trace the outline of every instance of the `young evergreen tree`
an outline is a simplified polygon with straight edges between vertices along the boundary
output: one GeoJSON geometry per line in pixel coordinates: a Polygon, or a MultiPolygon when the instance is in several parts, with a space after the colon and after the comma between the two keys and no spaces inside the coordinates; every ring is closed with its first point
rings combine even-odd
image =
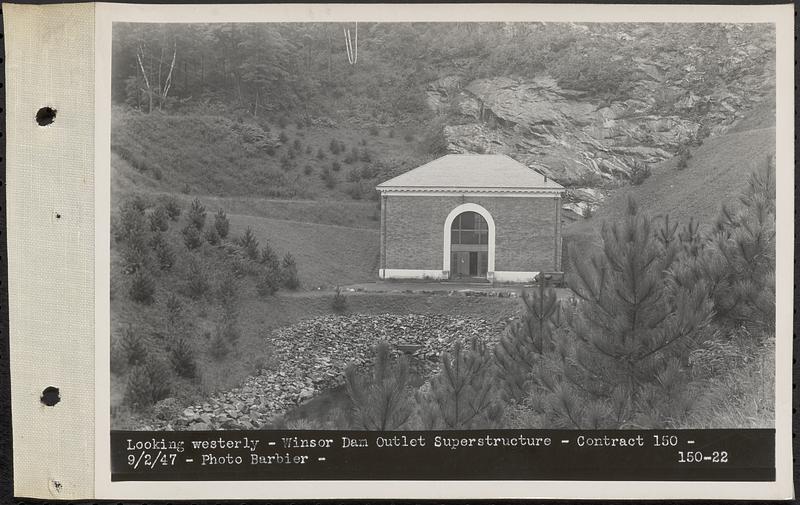
{"type": "Polygon", "coordinates": [[[200,198],[195,198],[192,202],[189,211],[188,215],[189,223],[193,226],[199,230],[201,230],[204,228],[206,217],[206,209],[199,199],[200,198]]]}
{"type": "Polygon", "coordinates": [[[519,402],[527,395],[530,374],[545,353],[554,350],[554,333],[560,329],[562,324],[560,307],[554,288],[544,286],[544,279],[540,279],[540,288],[522,292],[523,314],[521,318],[510,325],[494,349],[500,382],[507,397],[519,402]]]}
{"type": "Polygon", "coordinates": [[[775,311],[775,174],[774,158],[770,157],[763,170],[752,173],[746,188],[740,196],[738,205],[731,208],[723,206],[715,227],[700,248],[696,248],[675,270],[676,283],[688,287],[700,279],[708,285],[714,306],[715,320],[728,326],[738,326],[759,327],[774,331],[775,311]]]}
{"type": "Polygon", "coordinates": [[[712,315],[705,282],[683,287],[674,281],[670,273],[683,249],[676,227],[666,222],[660,227],[649,217],[639,212],[631,200],[626,216],[612,225],[604,225],[602,229],[603,246],[600,252],[582,261],[572,257],[572,271],[567,277],[567,283],[580,300],[572,323],[573,337],[556,339],[554,348],[534,370],[534,394],[544,395],[545,412],[551,425],[575,428],[664,427],[673,419],[681,417],[691,406],[691,397],[686,391],[688,351],[702,338],[702,330],[712,315]]]}
{"type": "Polygon", "coordinates": [[[483,342],[473,338],[466,346],[460,342],[455,343],[452,353],[446,352],[442,353],[440,371],[430,380],[430,390],[417,392],[417,401],[419,405],[419,413],[424,429],[481,429],[496,428],[502,415],[502,406],[499,391],[496,385],[491,352],[483,342]]]}
{"type": "Polygon", "coordinates": [[[244,234],[239,238],[238,243],[247,257],[252,260],[257,260],[259,257],[259,242],[255,237],[251,228],[247,227],[244,234]]]}
{"type": "Polygon", "coordinates": [[[355,365],[349,365],[345,372],[347,392],[353,404],[356,427],[360,429],[385,431],[399,429],[406,424],[412,413],[412,406],[407,389],[409,374],[408,360],[402,355],[394,364],[391,358],[389,344],[382,342],[376,346],[376,353],[371,374],[361,377],[355,365]]]}
{"type": "Polygon", "coordinates": [[[293,290],[298,288],[300,283],[298,277],[296,261],[295,260],[291,253],[287,252],[283,259],[281,267],[284,288],[293,290]]]}
{"type": "Polygon", "coordinates": [[[214,227],[219,237],[222,239],[226,238],[229,232],[229,221],[226,214],[224,210],[220,208],[215,215],[214,227]]]}

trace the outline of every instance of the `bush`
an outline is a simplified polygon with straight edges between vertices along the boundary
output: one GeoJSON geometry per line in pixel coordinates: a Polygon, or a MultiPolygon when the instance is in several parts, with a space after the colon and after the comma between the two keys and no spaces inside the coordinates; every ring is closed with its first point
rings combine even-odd
{"type": "Polygon", "coordinates": [[[389,345],[382,341],[376,348],[376,353],[371,374],[365,377],[359,377],[357,367],[351,364],[345,371],[347,391],[354,407],[357,427],[361,429],[387,431],[399,429],[407,423],[412,413],[412,405],[406,389],[409,379],[409,365],[405,356],[401,356],[396,363],[392,363],[389,345]]]}
{"type": "Polygon", "coordinates": [[[203,242],[203,238],[199,229],[193,225],[189,223],[182,231],[183,238],[187,249],[191,250],[199,248],[203,242]]]}
{"type": "Polygon", "coordinates": [[[409,143],[413,141],[414,139],[413,135],[410,133],[406,133],[403,138],[404,138],[405,142],[409,143]]]}
{"type": "Polygon", "coordinates": [[[199,230],[202,230],[204,226],[206,218],[206,209],[199,199],[200,198],[195,198],[192,202],[189,210],[188,217],[190,224],[199,230]]]}
{"type": "Polygon", "coordinates": [[[230,351],[230,347],[228,343],[224,337],[221,332],[216,332],[214,337],[209,345],[208,352],[215,360],[219,361],[223,359],[228,355],[230,351]]]}
{"type": "Polygon", "coordinates": [[[259,242],[255,237],[250,227],[247,227],[243,235],[239,238],[238,243],[247,257],[252,260],[257,260],[259,257],[259,242]]]}
{"type": "Polygon", "coordinates": [[[333,297],[331,306],[334,312],[341,313],[345,312],[347,309],[347,297],[342,293],[341,288],[337,286],[333,297]]]}
{"type": "Polygon", "coordinates": [[[119,209],[118,219],[115,222],[113,233],[115,240],[122,243],[130,242],[133,240],[142,240],[146,235],[148,229],[144,212],[140,205],[139,201],[135,199],[127,199],[119,209]]]}
{"type": "Polygon", "coordinates": [[[177,221],[181,214],[182,210],[181,206],[176,199],[172,197],[167,197],[162,205],[170,220],[177,221]]]}
{"type": "Polygon", "coordinates": [[[640,185],[651,175],[651,171],[649,167],[646,163],[639,162],[635,162],[631,168],[630,175],[630,181],[632,185],[640,185]]]}
{"type": "Polygon", "coordinates": [[[157,206],[154,210],[149,217],[150,230],[154,232],[166,232],[169,228],[169,216],[165,208],[161,206],[157,206]]]}
{"type": "Polygon", "coordinates": [[[335,172],[336,172],[340,171],[341,167],[341,165],[338,161],[334,161],[331,166],[331,169],[335,172]]]}
{"type": "Polygon", "coordinates": [[[330,152],[334,155],[338,155],[341,151],[340,146],[338,141],[334,139],[333,138],[330,142],[329,147],[330,152]]]}
{"type": "Polygon", "coordinates": [[[150,273],[143,269],[140,269],[134,274],[129,291],[129,295],[132,300],[139,303],[147,305],[152,304],[155,291],[155,283],[150,273]]]}
{"type": "Polygon", "coordinates": [[[182,338],[177,340],[170,350],[170,362],[174,370],[178,376],[191,379],[196,377],[197,371],[197,362],[194,347],[186,340],[182,338]]]}
{"type": "Polygon", "coordinates": [[[292,147],[293,145],[293,149],[299,153],[302,149],[302,147],[301,143],[299,139],[295,139],[293,142],[292,147]]]}
{"type": "Polygon", "coordinates": [[[321,149],[323,148],[318,148],[316,156],[318,160],[322,160],[326,157],[325,152],[321,149]]]}
{"type": "Polygon", "coordinates": [[[323,169],[321,173],[320,172],[320,177],[328,189],[332,189],[336,186],[337,182],[336,178],[331,168],[326,166],[323,169]]]}
{"type": "Polygon", "coordinates": [[[257,293],[261,296],[270,296],[277,292],[279,288],[281,280],[279,272],[271,268],[265,268],[256,281],[256,285],[257,293]]]}
{"type": "Polygon", "coordinates": [[[360,155],[357,147],[353,146],[352,150],[348,152],[343,161],[348,164],[352,164],[359,160],[360,155]]]}
{"type": "Polygon", "coordinates": [[[161,234],[156,234],[151,241],[151,245],[155,252],[158,265],[161,270],[170,270],[174,265],[176,259],[175,254],[170,245],[166,241],[161,234]]]}
{"type": "Polygon", "coordinates": [[[679,150],[677,154],[677,158],[676,169],[682,170],[688,167],[688,162],[691,158],[691,153],[688,147],[682,146],[679,150]]]}
{"type": "Polygon", "coordinates": [[[299,282],[296,263],[294,258],[288,251],[283,259],[282,266],[282,272],[283,286],[289,289],[294,290],[299,287],[299,282]]]}
{"type": "Polygon", "coordinates": [[[215,228],[209,227],[204,234],[205,241],[212,245],[218,245],[220,242],[220,238],[215,228]]]}
{"type": "Polygon", "coordinates": [[[168,368],[161,359],[149,359],[146,363],[133,367],[129,373],[125,393],[125,402],[134,409],[143,410],[152,406],[157,402],[169,396],[171,390],[170,386],[171,382],[168,368]]]}
{"type": "Polygon", "coordinates": [[[142,334],[134,330],[132,326],[128,326],[125,330],[121,337],[112,348],[112,358],[111,369],[117,373],[123,373],[130,366],[140,365],[146,363],[148,356],[149,342],[142,334]]]}
{"type": "Polygon", "coordinates": [[[219,237],[222,239],[226,238],[228,236],[230,223],[228,219],[224,210],[220,208],[215,215],[214,227],[219,237]]]}
{"type": "MultiPolygon", "coordinates": [[[[284,132],[282,131],[279,136],[279,140],[281,143],[282,144],[286,144],[288,141],[288,135],[284,132]]],[[[282,128],[284,127],[283,125],[282,128]]]]}
{"type": "Polygon", "coordinates": [[[233,276],[226,276],[220,283],[217,288],[217,297],[221,305],[230,313],[235,311],[239,288],[237,281],[233,276]]]}
{"type": "Polygon", "coordinates": [[[377,126],[376,125],[372,125],[371,127],[370,125],[369,131],[370,135],[374,136],[378,136],[379,134],[379,130],[377,126]]]}
{"type": "Polygon", "coordinates": [[[280,269],[280,260],[276,252],[272,248],[268,241],[263,247],[260,255],[259,262],[264,265],[269,269],[276,270],[276,271],[280,269]]]}
{"type": "Polygon", "coordinates": [[[309,164],[306,164],[304,167],[303,171],[306,176],[311,175],[313,171],[313,167],[309,164]]]}
{"type": "Polygon", "coordinates": [[[192,260],[187,271],[186,278],[186,294],[193,299],[200,299],[209,289],[209,283],[205,271],[200,263],[196,260],[192,260]]]}

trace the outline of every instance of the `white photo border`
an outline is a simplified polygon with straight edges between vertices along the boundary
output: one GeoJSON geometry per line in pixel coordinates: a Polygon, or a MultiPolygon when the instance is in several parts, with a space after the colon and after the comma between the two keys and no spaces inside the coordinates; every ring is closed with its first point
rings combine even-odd
{"type": "Polygon", "coordinates": [[[449,5],[443,4],[383,5],[379,4],[149,5],[96,3],[95,8],[95,234],[96,242],[95,287],[96,357],[95,380],[95,498],[100,499],[380,499],[515,499],[522,498],[585,499],[787,499],[793,496],[792,467],[791,403],[794,213],[794,58],[793,5],[727,5],[469,4],[449,5]],[[776,482],[600,481],[247,481],[111,482],[110,453],[109,287],[110,283],[110,130],[112,22],[185,23],[256,22],[344,22],[348,21],[397,22],[499,21],[602,22],[675,22],[774,23],[776,36],[776,164],[777,182],[776,320],[776,386],[775,426],[776,482]]]}

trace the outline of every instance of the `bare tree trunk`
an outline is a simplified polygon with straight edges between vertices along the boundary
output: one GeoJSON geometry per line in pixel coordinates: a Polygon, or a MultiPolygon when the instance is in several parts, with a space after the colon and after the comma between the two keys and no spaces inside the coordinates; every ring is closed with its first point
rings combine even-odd
{"type": "Polygon", "coordinates": [[[145,46],[140,43],[137,47],[137,61],[143,77],[146,86],[145,91],[148,96],[149,105],[148,110],[148,114],[152,112],[153,106],[153,91],[146,71],[144,65],[144,60],[146,55],[145,51],[145,46]]]}

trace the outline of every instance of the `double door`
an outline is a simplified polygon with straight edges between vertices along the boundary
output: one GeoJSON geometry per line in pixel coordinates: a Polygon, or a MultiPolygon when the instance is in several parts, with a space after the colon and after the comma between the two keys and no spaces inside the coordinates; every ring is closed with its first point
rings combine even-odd
{"type": "Polygon", "coordinates": [[[488,267],[488,256],[486,251],[453,251],[451,261],[451,278],[466,278],[471,277],[486,278],[488,267]]]}

